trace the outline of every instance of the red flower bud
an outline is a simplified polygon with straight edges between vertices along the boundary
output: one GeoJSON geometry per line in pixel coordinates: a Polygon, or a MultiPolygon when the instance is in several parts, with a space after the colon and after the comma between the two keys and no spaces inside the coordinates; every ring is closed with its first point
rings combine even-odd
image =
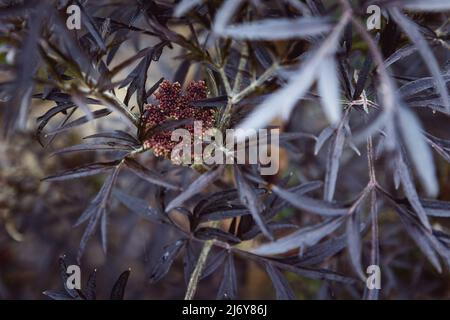
{"type": "MultiPolygon", "coordinates": [[[[177,82],[173,83],[165,80],[159,86],[154,95],[160,104],[146,104],[143,116],[146,130],[154,128],[169,120],[176,120],[191,119],[202,122],[202,133],[214,126],[215,120],[215,111],[211,108],[197,108],[192,106],[191,102],[207,98],[207,87],[204,81],[193,81],[189,84],[184,93],[181,89],[181,85],[177,82]]],[[[144,147],[153,150],[154,155],[169,158],[172,150],[178,142],[176,141],[171,141],[171,134],[173,129],[170,130],[157,132],[147,139],[144,143],[144,147]]],[[[194,141],[194,128],[193,124],[179,126],[188,130],[191,134],[191,141],[194,141]]]]}

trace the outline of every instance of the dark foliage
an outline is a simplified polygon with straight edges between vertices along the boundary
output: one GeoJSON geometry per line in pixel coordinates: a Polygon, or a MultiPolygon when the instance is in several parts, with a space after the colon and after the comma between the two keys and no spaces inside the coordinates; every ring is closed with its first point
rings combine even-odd
{"type": "MultiPolygon", "coordinates": [[[[239,298],[243,262],[256,262],[272,282],[276,299],[293,299],[305,296],[294,287],[298,275],[302,281],[321,281],[314,298],[385,298],[414,297],[400,292],[418,289],[426,268],[435,282],[420,289],[424,296],[436,294],[435,288],[443,289],[450,266],[450,203],[449,188],[450,136],[447,129],[450,111],[449,0],[353,1],[289,0],[269,1],[107,1],[64,1],[4,0],[0,2],[0,117],[4,141],[10,141],[30,126],[46,152],[76,165],[45,177],[41,183],[64,184],[73,179],[105,176],[102,184],[75,222],[75,227],[85,224],[76,259],[81,266],[93,235],[99,232],[107,264],[118,251],[119,241],[109,234],[116,215],[129,214],[130,225],[137,216],[154,224],[153,255],[148,265],[150,283],[167,280],[166,275],[182,261],[185,284],[189,287],[214,274],[221,278],[217,285],[217,299],[239,298]],[[204,120],[223,131],[230,128],[265,128],[275,123],[281,126],[279,172],[271,176],[260,176],[257,164],[179,165],[167,159],[173,145],[168,134],[175,128],[191,128],[193,120],[204,120]],[[366,290],[366,267],[379,264],[382,271],[382,290],[366,290]],[[381,29],[366,30],[367,7],[372,4],[382,7],[381,29]],[[81,31],[66,28],[67,6],[78,5],[81,15],[81,31]],[[92,123],[101,123],[77,145],[66,146],[70,136],[92,123]],[[410,269],[412,285],[398,274],[410,269]],[[427,259],[438,275],[427,269],[427,259]],[[424,254],[418,258],[416,247],[424,254]]],[[[96,299],[96,271],[92,272],[83,290],[45,291],[51,299],[96,299]]],[[[123,272],[112,287],[110,299],[123,299],[130,271],[123,272]]],[[[66,261],[59,259],[64,284],[66,261]]]]}
{"type": "MultiPolygon", "coordinates": [[[[96,288],[97,289],[96,283],[97,271],[96,269],[90,274],[88,279],[84,290],[74,289],[69,289],[66,285],[66,283],[68,276],[66,272],[67,268],[67,265],[64,257],[60,257],[59,260],[61,276],[64,287],[66,292],[60,292],[49,290],[44,292],[45,295],[54,300],[96,300],[97,296],[96,288]]],[[[118,277],[111,290],[110,296],[110,300],[123,300],[124,298],[127,283],[130,272],[129,270],[125,271],[118,277]]]]}

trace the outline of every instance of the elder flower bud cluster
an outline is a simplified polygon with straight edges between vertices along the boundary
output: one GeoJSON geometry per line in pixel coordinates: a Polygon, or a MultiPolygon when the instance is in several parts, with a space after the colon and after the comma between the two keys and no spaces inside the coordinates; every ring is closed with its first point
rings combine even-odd
{"type": "MultiPolygon", "coordinates": [[[[205,99],[207,95],[207,87],[204,81],[191,81],[183,93],[181,86],[178,82],[172,83],[166,80],[160,84],[154,95],[160,104],[149,104],[145,106],[143,117],[146,131],[153,129],[167,121],[174,120],[192,119],[192,122],[178,127],[186,129],[191,133],[192,142],[194,139],[194,128],[193,121],[202,121],[202,134],[213,127],[215,122],[215,110],[211,108],[198,108],[192,106],[192,102],[198,100],[205,99]]],[[[177,142],[171,140],[172,130],[158,131],[151,135],[144,143],[144,148],[151,149],[155,155],[170,158],[172,149],[176,146],[177,142]]]]}

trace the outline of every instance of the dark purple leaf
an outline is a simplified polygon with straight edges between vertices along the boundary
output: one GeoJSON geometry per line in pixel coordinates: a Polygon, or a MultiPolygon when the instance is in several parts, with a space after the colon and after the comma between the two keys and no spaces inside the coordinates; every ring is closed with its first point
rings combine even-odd
{"type": "Polygon", "coordinates": [[[322,239],[330,234],[338,228],[344,221],[342,217],[332,218],[313,226],[302,228],[288,235],[267,244],[263,244],[252,251],[254,254],[267,256],[268,255],[275,255],[285,253],[298,248],[299,248],[301,253],[305,247],[309,247],[314,245],[322,239]]]}
{"type": "Polygon", "coordinates": [[[98,162],[71,169],[54,175],[49,176],[43,179],[45,181],[61,181],[89,176],[94,175],[112,170],[114,167],[118,165],[120,161],[114,161],[110,162],[98,162]]]}
{"type": "Polygon", "coordinates": [[[111,291],[110,300],[123,300],[124,298],[125,291],[127,284],[129,276],[131,272],[130,270],[125,270],[119,277],[116,281],[111,291]]]}
{"type": "Polygon", "coordinates": [[[216,239],[217,240],[230,243],[231,244],[237,244],[241,242],[239,238],[232,234],[217,228],[206,227],[202,227],[198,229],[197,229],[194,234],[196,238],[204,240],[216,239]]]}
{"type": "Polygon", "coordinates": [[[264,210],[264,206],[263,204],[257,195],[254,189],[244,177],[241,171],[237,165],[234,165],[234,176],[238,191],[239,191],[239,197],[242,204],[246,206],[249,210],[251,214],[253,219],[258,226],[266,237],[273,240],[273,236],[267,227],[266,223],[262,214],[264,210]]]}
{"type": "Polygon", "coordinates": [[[269,263],[265,263],[265,267],[266,271],[270,278],[276,291],[276,296],[277,300],[291,300],[295,299],[295,295],[290,286],[288,282],[282,273],[275,267],[274,267],[269,263]]]}
{"type": "Polygon", "coordinates": [[[161,186],[167,188],[167,189],[178,190],[181,188],[167,181],[167,178],[156,172],[150,169],[143,166],[135,160],[131,158],[127,158],[125,161],[126,166],[134,173],[141,178],[153,184],[161,186]]]}
{"type": "Polygon", "coordinates": [[[336,206],[328,202],[311,198],[310,197],[302,196],[275,186],[272,186],[272,191],[276,193],[279,197],[285,200],[294,206],[300,209],[313,213],[326,216],[337,216],[344,215],[348,213],[348,209],[346,208],[336,206]]]}
{"type": "Polygon", "coordinates": [[[96,300],[96,278],[97,270],[95,269],[89,276],[86,286],[86,287],[83,292],[86,297],[87,300],[96,300]]]}
{"type": "Polygon", "coordinates": [[[163,249],[163,253],[159,259],[154,265],[152,269],[150,277],[150,281],[153,283],[157,282],[163,278],[168,272],[174,260],[180,251],[186,243],[186,239],[179,239],[173,243],[164,247],[163,249]]]}
{"type": "Polygon", "coordinates": [[[118,190],[114,190],[114,195],[123,205],[136,214],[144,218],[161,223],[166,223],[167,219],[161,214],[156,210],[150,207],[147,202],[139,198],[134,197],[126,194],[118,190]]]}
{"type": "Polygon", "coordinates": [[[224,271],[223,276],[217,295],[217,299],[221,299],[230,300],[237,298],[237,278],[236,273],[233,256],[231,253],[229,253],[226,260],[224,267],[224,271]]]}
{"type": "Polygon", "coordinates": [[[220,177],[224,169],[223,165],[209,171],[203,174],[196,180],[191,184],[180,194],[169,203],[164,211],[168,212],[177,207],[181,205],[187,200],[197,194],[220,177]]]}

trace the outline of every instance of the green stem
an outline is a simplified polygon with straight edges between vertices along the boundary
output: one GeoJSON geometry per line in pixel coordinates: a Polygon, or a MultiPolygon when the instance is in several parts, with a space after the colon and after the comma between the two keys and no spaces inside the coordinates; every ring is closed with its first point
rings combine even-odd
{"type": "Polygon", "coordinates": [[[261,85],[271,76],[273,75],[274,71],[278,68],[278,64],[274,63],[272,66],[265,70],[263,74],[244,89],[240,92],[233,96],[232,97],[232,103],[234,104],[239,102],[253,92],[261,85]]]}
{"type": "Polygon", "coordinates": [[[245,67],[247,63],[248,57],[248,52],[247,45],[243,43],[243,49],[242,47],[241,55],[237,72],[233,87],[232,94],[233,95],[238,91],[242,81],[243,75],[245,71],[245,67]]]}
{"type": "MultiPolygon", "coordinates": [[[[214,240],[207,240],[203,245],[202,249],[200,254],[196,265],[191,275],[188,286],[185,296],[184,300],[191,300],[194,298],[198,285],[201,275],[206,264],[207,259],[210,251],[214,244],[214,240]]],[[[211,227],[215,228],[219,226],[219,220],[212,223],[211,227]]]]}

